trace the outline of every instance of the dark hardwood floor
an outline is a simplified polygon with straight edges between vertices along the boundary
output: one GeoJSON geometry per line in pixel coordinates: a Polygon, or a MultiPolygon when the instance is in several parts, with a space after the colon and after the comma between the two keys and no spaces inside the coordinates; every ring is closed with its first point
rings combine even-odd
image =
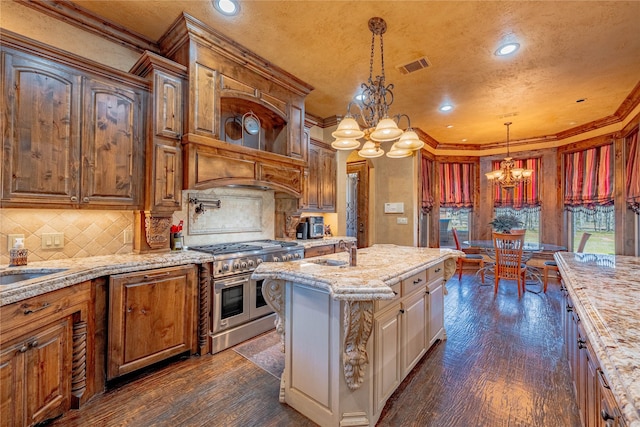
{"type": "MultiPolygon", "coordinates": [[[[557,285],[551,285],[547,295],[527,292],[519,301],[515,283],[502,282],[498,295],[494,297],[493,286],[479,286],[472,275],[465,274],[460,282],[454,277],[447,284],[449,294],[445,298],[445,323],[448,339],[435,345],[402,384],[387,403],[378,426],[554,426],[579,427],[580,421],[571,386],[567,360],[564,354],[561,326],[561,296],[557,285]]],[[[315,425],[293,409],[278,402],[279,379],[230,349],[217,354],[190,358],[129,377],[127,381],[112,385],[106,393],[91,400],[80,411],[72,411],[49,424],[55,426],[309,426],[315,425]]]]}

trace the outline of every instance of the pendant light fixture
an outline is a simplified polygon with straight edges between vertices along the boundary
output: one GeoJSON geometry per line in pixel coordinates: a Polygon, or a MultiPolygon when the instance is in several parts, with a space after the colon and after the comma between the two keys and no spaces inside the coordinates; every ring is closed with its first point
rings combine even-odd
{"type": "Polygon", "coordinates": [[[346,114],[332,135],[336,140],[332,143],[332,147],[339,150],[351,150],[360,147],[360,138],[365,138],[365,143],[358,153],[361,157],[373,158],[382,156],[385,152],[381,147],[381,143],[394,142],[387,156],[393,158],[409,157],[417,150],[421,149],[425,145],[411,127],[409,117],[403,113],[389,118],[389,108],[393,101],[393,84],[386,84],[385,78],[384,63],[383,35],[387,29],[386,21],[379,17],[373,17],[368,21],[368,26],[372,34],[369,77],[367,83],[361,83],[362,92],[352,101],[348,105],[346,114]],[[376,37],[380,38],[380,50],[381,74],[373,78],[374,59],[376,37]],[[404,130],[398,127],[399,122],[402,117],[407,117],[408,127],[404,130]],[[351,110],[354,105],[358,110],[358,114],[352,115],[351,110]],[[357,121],[361,119],[362,125],[357,121]]]}
{"type": "Polygon", "coordinates": [[[528,183],[533,173],[533,169],[516,168],[514,160],[510,157],[509,146],[509,128],[512,122],[507,122],[503,124],[507,127],[507,139],[506,143],[507,147],[507,155],[504,160],[500,162],[500,168],[491,172],[485,174],[488,180],[499,185],[504,189],[512,188],[521,183],[528,183]]]}

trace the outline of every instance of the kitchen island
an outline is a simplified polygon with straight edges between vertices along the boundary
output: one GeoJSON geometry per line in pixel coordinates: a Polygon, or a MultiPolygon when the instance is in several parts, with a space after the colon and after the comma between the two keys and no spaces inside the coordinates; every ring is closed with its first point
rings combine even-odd
{"type": "Polygon", "coordinates": [[[610,425],[640,426],[640,287],[640,257],[559,252],[554,255],[562,277],[566,301],[566,312],[563,316],[568,357],[576,387],[578,404],[585,425],[599,425],[604,422],[610,425]],[[614,402],[608,398],[612,394],[614,402]]]}
{"type": "Polygon", "coordinates": [[[454,250],[407,247],[392,245],[375,245],[357,251],[357,266],[349,266],[349,253],[342,252],[306,260],[281,263],[262,263],[253,274],[253,280],[263,280],[263,296],[277,314],[276,329],[282,338],[285,355],[285,368],[281,378],[280,399],[320,425],[374,426],[379,417],[386,401],[435,341],[446,338],[443,322],[443,296],[446,291],[444,284],[454,273],[457,259],[462,253],[454,250]]]}

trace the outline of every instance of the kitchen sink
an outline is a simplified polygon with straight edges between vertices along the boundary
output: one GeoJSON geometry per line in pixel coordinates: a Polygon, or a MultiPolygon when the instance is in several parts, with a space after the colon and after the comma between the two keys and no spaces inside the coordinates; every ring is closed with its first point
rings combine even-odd
{"type": "Polygon", "coordinates": [[[0,272],[0,285],[6,285],[13,284],[19,282],[41,277],[61,272],[66,271],[66,269],[51,269],[23,270],[25,269],[13,271],[9,270],[0,272]]]}
{"type": "Polygon", "coordinates": [[[319,265],[326,266],[344,266],[348,265],[348,261],[341,260],[327,259],[322,259],[318,260],[309,260],[309,262],[319,265]]]}

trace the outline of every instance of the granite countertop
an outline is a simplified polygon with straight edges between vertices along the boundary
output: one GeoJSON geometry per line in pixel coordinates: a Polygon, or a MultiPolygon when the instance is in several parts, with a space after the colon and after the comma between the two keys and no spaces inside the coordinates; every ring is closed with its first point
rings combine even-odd
{"type": "Polygon", "coordinates": [[[103,276],[194,263],[198,264],[212,261],[214,256],[201,252],[185,250],[156,254],[131,254],[78,258],[33,262],[25,266],[0,268],[0,276],[11,273],[23,271],[34,272],[45,272],[55,269],[65,269],[63,271],[11,284],[0,286],[0,307],[9,304],[31,297],[39,295],[103,276]]]}
{"type": "Polygon", "coordinates": [[[280,263],[262,263],[251,276],[255,279],[277,279],[293,281],[326,290],[336,299],[352,301],[393,299],[394,294],[390,286],[414,274],[449,258],[455,259],[464,253],[450,249],[418,248],[385,244],[379,244],[357,250],[357,267],[348,266],[349,254],[345,252],[338,253],[296,261],[280,263]],[[324,260],[335,260],[345,262],[341,266],[316,264],[324,260]]]}
{"type": "Polygon", "coordinates": [[[640,427],[640,257],[559,252],[554,256],[587,336],[608,379],[613,393],[629,426],[640,427]]]}

